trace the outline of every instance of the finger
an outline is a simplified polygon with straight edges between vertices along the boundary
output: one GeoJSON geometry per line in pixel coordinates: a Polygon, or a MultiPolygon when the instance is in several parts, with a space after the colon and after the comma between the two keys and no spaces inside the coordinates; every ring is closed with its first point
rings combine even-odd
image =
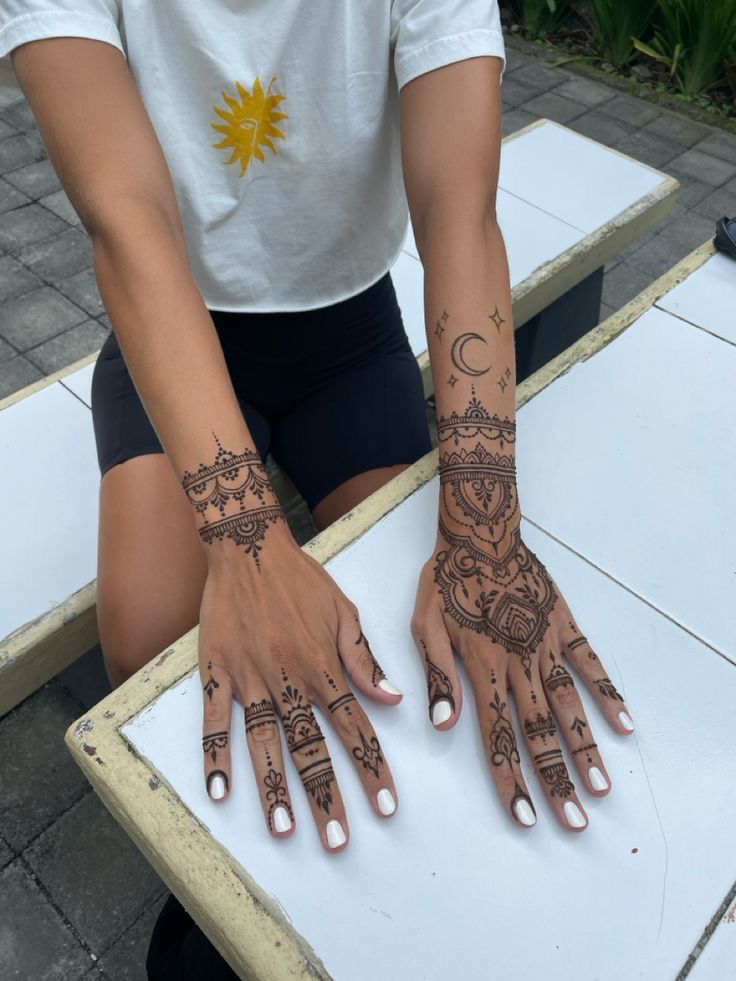
{"type": "Polygon", "coordinates": [[[549,803],[562,824],[568,831],[582,831],[587,827],[588,821],[569,774],[557,735],[557,728],[545,697],[537,659],[533,659],[529,665],[530,681],[520,661],[512,661],[510,673],[511,684],[526,745],[549,803]]]}
{"type": "Polygon", "coordinates": [[[244,721],[246,738],[265,819],[269,830],[275,837],[286,837],[293,833],[295,822],[284,766],[280,733],[274,706],[266,687],[261,683],[253,683],[246,687],[250,700],[244,707],[244,721]]]}
{"type": "Polygon", "coordinates": [[[332,672],[324,671],[326,685],[318,695],[320,708],[329,714],[355,767],[370,801],[376,813],[383,817],[391,816],[397,809],[398,797],[391,772],[385,760],[378,738],[366,713],[350,689],[341,669],[335,668],[332,672]]]}
{"type": "Polygon", "coordinates": [[[489,664],[487,643],[484,652],[476,657],[466,656],[465,662],[475,694],[478,715],[485,749],[493,779],[502,802],[517,825],[528,829],[536,823],[536,812],[520,766],[520,758],[509,703],[504,671],[489,664]]]}
{"type": "Polygon", "coordinates": [[[615,730],[621,734],[627,735],[634,731],[634,724],[623,699],[611,681],[600,659],[578,627],[570,613],[565,619],[560,634],[560,639],[564,653],[581,676],[601,711],[615,730]]]}
{"type": "Polygon", "coordinates": [[[362,630],[358,611],[355,605],[347,601],[338,605],[339,622],[337,644],[339,654],[357,688],[365,694],[383,703],[393,705],[398,704],[403,695],[399,688],[388,680],[383,670],[375,658],[368,642],[362,630]]]}
{"type": "Polygon", "coordinates": [[[204,758],[204,775],[208,795],[214,801],[223,801],[229,795],[231,778],[230,735],[232,704],[232,685],[224,668],[209,658],[205,669],[200,664],[200,677],[202,681],[204,698],[203,707],[203,734],[202,743],[204,758]]]}
{"type": "Polygon", "coordinates": [[[331,852],[342,851],[347,844],[349,832],[344,804],[335,775],[325,740],[306,694],[306,687],[299,681],[292,682],[282,666],[280,692],[274,701],[283,724],[288,747],[303,784],[324,848],[331,852]]]}
{"type": "Polygon", "coordinates": [[[565,666],[562,657],[550,650],[540,657],[540,673],[543,679],[545,696],[555,715],[559,727],[572,754],[573,759],[590,792],[598,796],[603,796],[610,792],[611,783],[598,748],[572,676],[565,666]]]}
{"type": "Polygon", "coordinates": [[[428,696],[428,711],[430,720],[435,727],[443,731],[452,728],[460,716],[462,705],[462,688],[456,668],[452,647],[442,615],[438,607],[431,607],[422,615],[417,614],[412,618],[411,631],[418,650],[423,657],[428,696]]]}

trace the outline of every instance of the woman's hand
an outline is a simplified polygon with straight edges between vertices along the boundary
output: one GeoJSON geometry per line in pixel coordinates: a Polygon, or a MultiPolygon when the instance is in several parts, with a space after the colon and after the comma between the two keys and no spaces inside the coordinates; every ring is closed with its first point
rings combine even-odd
{"type": "MultiPolygon", "coordinates": [[[[587,818],[570,778],[558,737],[558,726],[586,786],[596,797],[607,794],[612,787],[566,660],[577,670],[614,730],[625,735],[634,729],[625,706],[599,658],[580,631],[567,604],[547,570],[522,539],[513,457],[489,451],[479,441],[473,450],[464,447],[440,457],[441,488],[438,531],[434,554],[422,567],[411,629],[426,670],[430,719],[437,728],[448,729],[456,723],[462,707],[462,694],[452,652],[460,654],[473,686],[485,748],[499,794],[514,819],[524,827],[536,823],[535,811],[522,772],[510,707],[510,692],[514,697],[526,745],[550,805],[566,828],[577,831],[587,827],[587,818]]],[[[514,429],[506,421],[505,433],[494,423],[494,441],[509,441],[514,429]]],[[[448,424],[440,429],[440,441],[453,428],[448,424]]]]}

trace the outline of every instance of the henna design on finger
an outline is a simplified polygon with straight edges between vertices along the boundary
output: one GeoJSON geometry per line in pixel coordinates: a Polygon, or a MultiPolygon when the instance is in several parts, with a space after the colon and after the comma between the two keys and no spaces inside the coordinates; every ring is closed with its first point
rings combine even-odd
{"type": "Polygon", "coordinates": [[[203,541],[209,545],[227,538],[245,547],[246,554],[252,554],[260,573],[259,555],[268,526],[280,522],[286,523],[285,515],[271,487],[265,467],[258,451],[247,448],[241,453],[224,449],[216,433],[212,430],[218,449],[212,464],[201,464],[195,472],[184,471],[181,482],[184,492],[197,513],[205,519],[198,530],[203,541]],[[245,505],[250,493],[250,506],[245,505]]]}
{"type": "Polygon", "coordinates": [[[219,688],[220,684],[214,678],[212,672],[212,663],[211,659],[208,663],[209,677],[203,688],[210,700],[212,700],[214,689],[219,688]]]}
{"type": "MultiPolygon", "coordinates": [[[[355,641],[356,646],[362,643],[364,644],[373,666],[372,675],[372,684],[375,688],[380,681],[386,678],[385,674],[375,658],[369,644],[367,639],[363,633],[361,628],[359,638],[355,641]]],[[[359,618],[355,617],[357,624],[359,618]]]]}
{"type": "Polygon", "coordinates": [[[207,792],[211,797],[211,783],[216,777],[220,777],[224,781],[225,791],[227,793],[229,789],[229,779],[227,773],[222,770],[217,769],[210,772],[207,777],[206,784],[207,788],[207,792]]]}
{"type": "Polygon", "coordinates": [[[265,798],[269,805],[269,810],[267,816],[268,825],[270,830],[274,830],[273,819],[273,814],[277,807],[281,806],[286,809],[292,824],[294,823],[294,818],[292,809],[287,797],[287,792],[283,774],[272,768],[270,768],[263,781],[266,788],[265,798]]]}
{"type": "Polygon", "coordinates": [[[244,722],[246,734],[252,733],[256,729],[269,725],[276,725],[276,715],[273,703],[269,698],[264,698],[257,702],[250,703],[244,710],[244,722]]]}
{"type": "Polygon", "coordinates": [[[205,754],[209,754],[213,763],[216,763],[217,753],[217,749],[223,749],[227,747],[229,734],[227,730],[213,733],[203,737],[202,742],[203,750],[205,754]]]}
{"type": "Polygon", "coordinates": [[[596,684],[601,695],[619,700],[624,701],[623,697],[619,693],[609,678],[605,677],[600,679],[594,679],[594,684],[596,684]]]}
{"type": "Polygon", "coordinates": [[[447,700],[450,704],[453,714],[455,710],[455,702],[452,684],[447,674],[430,659],[425,641],[420,638],[421,643],[427,668],[427,677],[429,705],[428,710],[431,721],[433,709],[439,700],[447,700]]]}
{"type": "Polygon", "coordinates": [[[519,801],[522,800],[526,801],[535,817],[536,819],[536,811],[530,797],[523,789],[517,781],[515,781],[514,794],[510,803],[510,809],[513,816],[518,820],[518,817],[516,811],[516,806],[519,801]]]}
{"type": "Polygon", "coordinates": [[[563,663],[557,663],[554,652],[550,650],[550,656],[552,663],[552,667],[548,676],[545,682],[547,688],[551,691],[555,691],[559,688],[571,687],[575,687],[572,676],[563,663]]]}
{"type": "Polygon", "coordinates": [[[571,780],[561,751],[557,749],[541,753],[534,757],[535,764],[537,764],[539,772],[546,784],[551,788],[550,792],[552,796],[569,797],[574,791],[574,786],[571,780]]]}
{"type": "Polygon", "coordinates": [[[573,756],[581,752],[586,752],[586,758],[588,763],[593,763],[592,758],[590,754],[590,750],[597,749],[597,744],[593,743],[589,743],[574,750],[573,751],[573,756]]]}
{"type": "Polygon", "coordinates": [[[378,739],[375,735],[366,740],[365,736],[361,730],[358,730],[361,741],[361,746],[352,748],[352,755],[363,764],[363,768],[372,772],[377,778],[379,775],[379,768],[384,762],[378,739]]]}
{"type": "Polygon", "coordinates": [[[576,732],[580,738],[583,738],[583,729],[589,728],[588,727],[587,723],[576,716],[570,728],[571,730],[576,732]]]}
{"type": "Polygon", "coordinates": [[[336,692],[339,690],[335,679],[331,676],[327,670],[323,670],[323,674],[331,688],[336,692]]]}
{"type": "Polygon", "coordinates": [[[519,763],[520,759],[513,727],[510,720],[504,713],[507,703],[501,700],[497,689],[494,693],[494,699],[488,704],[496,713],[496,718],[491,728],[489,739],[492,763],[498,767],[505,761],[513,772],[513,762],[519,763]]]}
{"type": "Polygon", "coordinates": [[[546,736],[553,736],[556,732],[556,726],[550,711],[545,717],[539,710],[534,718],[525,718],[524,725],[525,732],[528,737],[532,741],[539,737],[546,746],[546,736]]]}
{"type": "Polygon", "coordinates": [[[333,714],[341,708],[345,708],[345,714],[351,717],[352,713],[351,703],[356,701],[355,696],[351,693],[346,693],[338,698],[328,705],[328,710],[333,714]]]}
{"type": "MultiPolygon", "coordinates": [[[[325,741],[316,719],[311,705],[297,688],[288,684],[281,694],[281,700],[286,709],[281,714],[288,747],[291,753],[312,757],[325,753],[325,741]]],[[[321,756],[298,769],[305,788],[315,801],[316,805],[328,814],[333,803],[332,786],[335,780],[335,776],[329,756],[321,756]]],[[[286,679],[286,674],[282,667],[282,674],[286,679]]]]}

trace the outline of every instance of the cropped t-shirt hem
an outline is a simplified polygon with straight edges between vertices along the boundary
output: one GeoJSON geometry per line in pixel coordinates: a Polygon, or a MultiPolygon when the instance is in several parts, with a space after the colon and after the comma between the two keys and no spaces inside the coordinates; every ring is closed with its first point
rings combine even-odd
{"type": "Polygon", "coordinates": [[[396,60],[395,72],[399,90],[410,80],[436,68],[459,61],[478,56],[488,55],[501,57],[502,63],[501,80],[505,71],[506,62],[504,38],[502,32],[491,29],[479,28],[447,37],[439,38],[431,41],[418,50],[412,51],[403,58],[396,60]]]}
{"type": "Polygon", "coordinates": [[[66,11],[22,14],[10,20],[0,31],[0,57],[5,56],[16,47],[29,41],[45,38],[65,36],[84,37],[107,42],[114,45],[127,58],[117,28],[110,20],[100,16],[66,11]]]}

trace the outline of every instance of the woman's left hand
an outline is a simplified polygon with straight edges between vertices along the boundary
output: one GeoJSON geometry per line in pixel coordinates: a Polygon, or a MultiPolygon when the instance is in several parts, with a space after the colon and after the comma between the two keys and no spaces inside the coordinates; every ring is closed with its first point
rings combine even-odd
{"type": "Polygon", "coordinates": [[[452,651],[460,655],[473,685],[485,749],[499,794],[517,824],[529,827],[537,819],[523,773],[509,704],[513,692],[526,745],[550,806],[567,830],[579,831],[587,827],[587,817],[569,774],[558,737],[558,727],[587,789],[595,796],[605,796],[612,786],[566,660],[577,670],[612,728],[624,735],[634,730],[622,698],[608,677],[605,668],[578,627],[564,597],[537,556],[524,544],[520,532],[521,513],[514,493],[503,508],[504,520],[483,521],[479,513],[469,522],[469,508],[441,502],[439,527],[434,552],[421,571],[411,629],[426,670],[430,719],[439,730],[449,729],[457,722],[462,706],[462,693],[452,651]]]}

